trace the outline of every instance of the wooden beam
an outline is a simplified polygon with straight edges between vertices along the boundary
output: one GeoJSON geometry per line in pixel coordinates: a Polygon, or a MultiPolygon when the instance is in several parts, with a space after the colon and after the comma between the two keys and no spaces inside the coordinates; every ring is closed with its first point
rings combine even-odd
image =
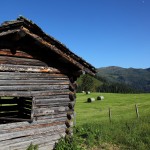
{"type": "Polygon", "coordinates": [[[30,58],[30,59],[34,57],[22,51],[18,50],[13,50],[14,51],[15,51],[13,54],[12,50],[12,49],[0,49],[0,55],[3,56],[10,56],[17,57],[26,58],[30,58]]]}
{"type": "Polygon", "coordinates": [[[17,121],[25,121],[32,122],[32,120],[30,119],[17,118],[13,118],[5,117],[0,117],[0,120],[4,120],[17,121]]]}
{"type": "Polygon", "coordinates": [[[48,96],[53,95],[65,95],[69,94],[69,93],[68,89],[64,90],[57,90],[53,91],[55,90],[51,91],[50,90],[38,91],[0,91],[0,96],[11,96],[20,97],[35,96],[36,97],[41,96],[45,96],[50,95],[48,96]]]}
{"type": "Polygon", "coordinates": [[[9,77],[9,80],[1,80],[1,77],[0,80],[0,86],[5,86],[3,85],[7,86],[8,84],[8,86],[17,85],[36,85],[34,86],[39,85],[39,86],[44,85],[53,85],[51,86],[56,85],[69,85],[69,82],[66,80],[40,80],[42,79],[37,80],[39,79],[35,80],[30,78],[29,80],[29,78],[26,80],[11,80],[9,77]]]}
{"type": "Polygon", "coordinates": [[[47,67],[49,66],[45,63],[41,61],[35,59],[21,58],[14,57],[4,56],[0,56],[0,64],[8,64],[12,65],[10,64],[17,65],[22,65],[37,66],[43,66],[47,67]]]}
{"type": "Polygon", "coordinates": [[[69,93],[69,97],[71,101],[75,101],[76,97],[75,93],[71,92],[69,93]]]}
{"type": "Polygon", "coordinates": [[[69,81],[67,76],[64,75],[64,74],[52,72],[53,73],[46,72],[48,73],[33,72],[10,72],[6,71],[8,72],[0,72],[0,80],[4,80],[2,79],[7,80],[5,79],[10,80],[16,80],[14,79],[19,80],[17,79],[21,80],[20,79],[28,80],[29,78],[35,80],[65,80],[69,81]]]}
{"type": "Polygon", "coordinates": [[[69,86],[67,85],[61,85],[57,84],[59,85],[50,85],[52,86],[46,85],[22,85],[8,86],[0,86],[0,91],[36,91],[51,90],[68,89],[69,86]]]}
{"type": "Polygon", "coordinates": [[[0,67],[0,71],[11,71],[26,72],[36,72],[43,73],[41,72],[46,73],[61,73],[58,69],[51,67],[46,67],[36,66],[32,66],[18,65],[13,65],[5,64],[1,64],[0,67]]]}

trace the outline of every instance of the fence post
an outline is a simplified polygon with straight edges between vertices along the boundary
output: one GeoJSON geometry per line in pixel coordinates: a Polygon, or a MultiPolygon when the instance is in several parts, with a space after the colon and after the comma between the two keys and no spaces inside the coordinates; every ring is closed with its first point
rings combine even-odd
{"type": "Polygon", "coordinates": [[[109,120],[111,123],[112,119],[111,114],[111,110],[109,106],[109,120]]]}
{"type": "Polygon", "coordinates": [[[135,104],[136,115],[138,119],[139,117],[139,113],[137,104],[135,104]]]}

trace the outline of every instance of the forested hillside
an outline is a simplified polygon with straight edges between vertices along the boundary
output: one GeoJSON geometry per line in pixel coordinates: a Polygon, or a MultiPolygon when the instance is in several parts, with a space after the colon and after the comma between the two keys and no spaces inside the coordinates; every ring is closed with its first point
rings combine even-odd
{"type": "Polygon", "coordinates": [[[146,92],[150,92],[150,68],[144,69],[127,68],[124,68],[113,66],[109,67],[105,67],[97,69],[97,75],[103,77],[105,77],[106,80],[113,83],[118,83],[125,84],[138,91],[146,92]]]}
{"type": "Polygon", "coordinates": [[[103,77],[97,76],[93,77],[89,75],[82,75],[77,81],[78,85],[78,89],[77,92],[87,91],[96,92],[101,92],[118,93],[136,93],[140,92],[136,90],[125,84],[121,83],[115,83],[114,81],[114,83],[107,80],[103,77]]]}
{"type": "Polygon", "coordinates": [[[150,92],[150,68],[146,69],[139,69],[129,68],[129,69],[118,67],[113,66],[111,67],[106,67],[97,69],[97,73],[95,77],[92,77],[88,75],[82,75],[77,81],[79,86],[77,92],[85,91],[102,92],[122,93],[133,93],[146,92],[150,92]]]}
{"type": "Polygon", "coordinates": [[[103,85],[103,81],[100,80],[92,76],[85,74],[87,75],[81,75],[79,79],[78,77],[77,84],[78,82],[78,88],[77,92],[87,91],[91,91],[95,92],[98,91],[99,86],[102,86],[103,85]]]}

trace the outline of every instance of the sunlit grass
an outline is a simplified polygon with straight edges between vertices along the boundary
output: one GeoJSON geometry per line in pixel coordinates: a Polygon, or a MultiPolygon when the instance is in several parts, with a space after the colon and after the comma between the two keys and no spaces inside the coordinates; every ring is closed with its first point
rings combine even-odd
{"type": "Polygon", "coordinates": [[[137,104],[139,111],[140,118],[148,115],[150,111],[150,94],[122,94],[102,93],[92,93],[88,95],[84,93],[78,93],[76,103],[75,110],[77,114],[76,117],[76,121],[77,125],[81,125],[85,123],[96,121],[96,122],[109,121],[108,109],[111,108],[112,120],[117,120],[117,121],[121,120],[125,120],[132,119],[136,118],[135,105],[136,104],[137,104]],[[96,99],[96,97],[101,95],[104,96],[104,100],[103,101],[97,100],[96,101],[91,103],[87,103],[87,98],[92,97],[96,99]]]}
{"type": "Polygon", "coordinates": [[[150,109],[150,94],[122,94],[100,93],[94,93],[87,95],[83,93],[77,93],[77,100],[75,109],[76,113],[76,125],[74,129],[74,134],[72,138],[66,139],[61,139],[57,146],[56,145],[56,150],[60,150],[64,149],[69,150],[96,150],[101,149],[110,150],[114,149],[119,150],[146,150],[150,149],[150,119],[149,115],[150,109]],[[91,103],[86,103],[87,99],[92,97],[96,99],[100,95],[104,96],[104,101],[99,101],[97,100],[91,103]],[[139,109],[139,113],[140,117],[137,118],[135,110],[135,104],[137,104],[139,109]],[[108,108],[112,109],[111,110],[112,116],[112,122],[109,121],[108,108]]]}

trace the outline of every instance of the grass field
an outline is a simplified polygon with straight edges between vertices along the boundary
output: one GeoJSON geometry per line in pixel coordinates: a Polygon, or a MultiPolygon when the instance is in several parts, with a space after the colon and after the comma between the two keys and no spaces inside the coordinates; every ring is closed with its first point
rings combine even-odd
{"type": "Polygon", "coordinates": [[[74,136],[70,139],[61,139],[59,143],[56,148],[56,150],[124,150],[122,149],[129,150],[150,150],[150,94],[123,94],[101,93],[92,93],[88,95],[81,93],[77,93],[77,99],[75,108],[76,114],[76,125],[74,129],[74,136]],[[104,96],[104,101],[97,100],[91,103],[87,103],[87,98],[97,98],[97,96],[104,96]],[[112,122],[109,121],[108,108],[112,109],[111,110],[112,118],[112,122]],[[135,108],[135,104],[137,104],[139,112],[139,118],[137,118],[135,108]]]}
{"type": "Polygon", "coordinates": [[[92,93],[88,95],[83,93],[78,93],[76,103],[75,110],[77,114],[76,117],[76,123],[78,126],[86,123],[97,122],[102,122],[109,121],[108,109],[110,108],[111,110],[112,117],[112,121],[127,120],[136,118],[135,105],[136,104],[137,104],[140,118],[141,118],[150,114],[150,94],[123,94],[103,93],[92,93]],[[87,103],[87,98],[91,98],[91,97],[95,98],[96,101],[91,103],[87,103]],[[100,95],[104,96],[104,100],[102,101],[96,100],[97,96],[102,96],[100,95]]]}

